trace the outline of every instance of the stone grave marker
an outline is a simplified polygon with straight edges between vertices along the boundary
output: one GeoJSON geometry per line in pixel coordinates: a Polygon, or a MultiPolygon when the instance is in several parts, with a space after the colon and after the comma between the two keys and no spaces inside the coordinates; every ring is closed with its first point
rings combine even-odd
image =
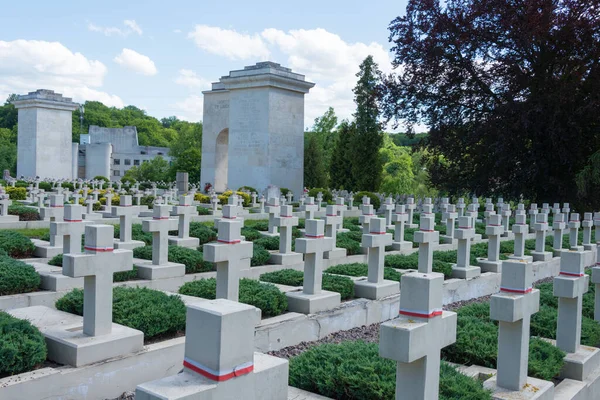
{"type": "Polygon", "coordinates": [[[120,222],[119,228],[119,239],[114,239],[114,247],[118,249],[127,249],[132,250],[139,247],[142,247],[146,244],[142,241],[132,240],[132,219],[136,212],[132,205],[132,197],[129,195],[120,195],[120,206],[111,206],[111,213],[112,217],[118,217],[120,222]]]}
{"type": "Polygon", "coordinates": [[[193,205],[193,197],[189,195],[181,195],[179,198],[179,205],[173,206],[172,215],[178,217],[178,237],[168,237],[169,245],[184,247],[195,249],[199,246],[199,238],[189,236],[190,226],[190,220],[193,215],[197,215],[197,211],[193,205]]]}
{"type": "Polygon", "coordinates": [[[452,266],[453,276],[454,278],[463,279],[472,279],[480,276],[481,272],[480,267],[470,265],[470,255],[471,241],[475,234],[475,230],[471,226],[471,217],[459,217],[458,222],[458,227],[455,231],[455,236],[458,242],[457,257],[457,263],[452,266]]]}
{"type": "Polygon", "coordinates": [[[404,231],[405,225],[408,220],[408,213],[407,213],[404,205],[397,204],[394,214],[392,216],[392,220],[395,226],[394,231],[394,236],[393,240],[392,245],[393,250],[400,251],[412,249],[412,242],[406,241],[404,239],[404,231]]]}
{"type": "Polygon", "coordinates": [[[488,237],[488,246],[487,259],[481,258],[477,260],[482,272],[493,272],[497,273],[501,272],[502,262],[500,259],[500,237],[503,230],[503,226],[501,222],[501,216],[494,214],[489,216],[488,220],[488,224],[486,227],[486,234],[488,237]]]}
{"type": "Polygon", "coordinates": [[[288,205],[286,206],[281,206],[281,211],[279,216],[275,218],[275,224],[279,227],[280,233],[279,252],[271,254],[270,263],[274,264],[289,265],[302,263],[303,259],[303,254],[292,252],[292,230],[294,226],[298,226],[299,221],[298,218],[293,216],[292,207],[288,205]]]}
{"type": "Polygon", "coordinates": [[[347,253],[346,249],[336,247],[337,237],[337,228],[341,222],[342,218],[337,214],[336,210],[337,206],[331,205],[326,206],[325,227],[325,236],[332,239],[331,240],[333,244],[333,249],[329,251],[324,252],[324,259],[332,259],[341,258],[345,257],[347,253]]]}

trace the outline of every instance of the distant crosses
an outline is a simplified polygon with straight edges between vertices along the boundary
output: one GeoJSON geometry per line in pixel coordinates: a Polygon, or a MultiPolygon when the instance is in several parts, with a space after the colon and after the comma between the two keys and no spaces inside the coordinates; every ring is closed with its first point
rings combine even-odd
{"type": "Polygon", "coordinates": [[[552,253],[545,251],[546,232],[549,230],[548,221],[547,223],[548,214],[543,213],[536,216],[536,220],[534,224],[534,230],[536,234],[536,238],[535,251],[530,252],[534,261],[548,261],[552,259],[552,253]]]}
{"type": "Polygon", "coordinates": [[[583,251],[583,246],[578,246],[578,232],[581,225],[580,221],[580,217],[578,213],[571,213],[568,225],[569,227],[569,240],[570,250],[577,251],[583,251]]]}
{"type": "Polygon", "coordinates": [[[296,251],[304,254],[304,279],[302,292],[287,292],[289,311],[307,314],[311,314],[336,307],[341,301],[341,297],[339,293],[326,291],[322,290],[323,252],[333,249],[333,244],[332,239],[324,236],[324,220],[313,220],[305,221],[306,230],[305,237],[296,239],[296,251]]]}
{"type": "Polygon", "coordinates": [[[405,205],[400,205],[398,204],[393,215],[392,216],[392,220],[395,226],[394,229],[394,236],[393,240],[392,245],[393,250],[399,251],[412,249],[412,242],[404,240],[404,233],[405,225],[408,220],[408,215],[405,209],[405,205]]]}
{"type": "Polygon", "coordinates": [[[408,214],[408,219],[406,227],[407,228],[413,229],[418,227],[418,225],[413,223],[414,213],[415,208],[416,206],[413,197],[408,197],[406,201],[406,211],[408,214]]]}
{"type": "Polygon", "coordinates": [[[109,225],[87,225],[85,229],[85,254],[65,254],[63,258],[63,274],[73,278],[84,277],[83,324],[83,334],[90,336],[99,336],[111,333],[112,325],[112,309],[113,273],[131,270],[133,266],[133,253],[129,250],[113,250],[113,227],[109,225]]]}
{"type": "Polygon", "coordinates": [[[515,224],[511,227],[515,237],[514,240],[514,254],[508,258],[522,260],[528,262],[532,262],[532,256],[525,256],[525,236],[528,232],[528,226],[526,223],[526,216],[523,214],[518,214],[515,218],[515,224]]]}
{"type": "MultiPolygon", "coordinates": [[[[510,204],[506,203],[503,207],[502,212],[503,237],[509,237],[510,228],[509,223],[511,215],[512,215],[510,207],[510,204]]],[[[522,220],[524,223],[525,219],[525,216],[523,216],[522,220]]],[[[514,228],[513,231],[514,233],[514,228]]]]}
{"type": "Polygon", "coordinates": [[[169,237],[168,241],[170,245],[185,247],[196,249],[199,245],[199,238],[189,236],[190,224],[191,216],[196,215],[197,211],[193,205],[193,197],[190,195],[181,195],[179,198],[179,205],[173,206],[172,215],[179,217],[178,218],[178,237],[169,237]]]}
{"type": "Polygon", "coordinates": [[[472,279],[479,276],[481,273],[480,267],[472,266],[470,264],[470,255],[471,241],[475,234],[475,230],[471,226],[471,217],[459,217],[458,222],[458,227],[455,231],[455,236],[458,241],[457,259],[457,263],[452,266],[452,273],[453,277],[461,279],[472,279]]]}
{"type": "Polygon", "coordinates": [[[368,249],[367,255],[368,265],[368,277],[366,281],[355,281],[355,296],[370,299],[379,299],[399,292],[400,287],[398,282],[386,280],[384,280],[384,265],[385,247],[392,244],[392,235],[386,232],[386,220],[383,218],[372,218],[370,222],[370,233],[362,235],[362,240],[361,247],[368,249]]]}
{"type": "Polygon", "coordinates": [[[483,221],[486,226],[488,225],[489,217],[492,215],[496,214],[493,203],[487,203],[485,206],[484,217],[484,221],[483,221]]]}
{"type": "Polygon", "coordinates": [[[138,247],[142,247],[146,244],[141,241],[132,240],[132,221],[133,215],[137,214],[136,210],[132,207],[132,199],[130,195],[120,195],[120,206],[111,206],[111,217],[118,217],[120,222],[119,229],[119,239],[115,239],[114,247],[118,249],[127,249],[132,250],[138,247]]]}
{"type": "Polygon", "coordinates": [[[418,271],[425,274],[433,272],[433,244],[439,242],[439,232],[434,230],[435,224],[433,215],[421,215],[420,220],[420,230],[415,232],[414,233],[414,242],[419,244],[418,261],[418,271]]]}
{"type": "Polygon", "coordinates": [[[50,236],[61,236],[63,239],[63,245],[62,254],[77,254],[81,253],[81,243],[85,228],[85,223],[82,218],[83,207],[78,204],[67,204],[64,209],[64,220],[61,222],[55,222],[50,224],[50,236]]]}
{"type": "Polygon", "coordinates": [[[592,243],[591,239],[592,233],[592,228],[594,224],[593,218],[593,214],[588,212],[589,213],[584,213],[584,218],[582,222],[583,232],[583,241],[582,243],[585,251],[595,251],[596,245],[592,243]]]}
{"type": "Polygon", "coordinates": [[[83,215],[83,219],[88,220],[97,220],[102,219],[102,215],[93,211],[93,206],[95,202],[92,197],[93,196],[88,196],[85,202],[86,207],[86,211],[83,215]]]}
{"type": "Polygon", "coordinates": [[[217,280],[216,297],[235,301],[239,301],[239,287],[240,271],[244,264],[241,260],[252,258],[253,248],[252,242],[242,240],[241,233],[242,223],[234,217],[238,206],[231,205],[227,205],[223,207],[223,214],[224,218],[219,221],[217,242],[208,243],[203,246],[204,260],[216,263],[217,275],[217,280]]]}
{"type": "Polygon", "coordinates": [[[536,203],[532,203],[528,212],[529,216],[530,232],[531,233],[533,233],[533,224],[535,223],[537,214],[538,214],[538,208],[536,203]]]}
{"type": "Polygon", "coordinates": [[[259,212],[261,214],[265,213],[265,204],[266,200],[264,196],[261,196],[259,200],[260,205],[259,212]]]}
{"type": "Polygon", "coordinates": [[[458,213],[458,217],[460,217],[464,216],[466,205],[464,199],[465,198],[459,198],[457,202],[456,207],[458,213]]]}
{"type": "Polygon", "coordinates": [[[337,228],[341,223],[342,219],[336,212],[337,206],[329,205],[326,207],[325,226],[325,236],[332,239],[333,247],[331,250],[324,253],[324,259],[332,259],[345,257],[347,253],[346,249],[336,247],[337,235],[337,228]]]}
{"type": "Polygon", "coordinates": [[[271,197],[273,198],[269,198],[268,203],[266,209],[269,214],[268,231],[265,235],[272,236],[277,236],[279,235],[277,227],[275,223],[275,218],[279,217],[280,211],[280,206],[279,199],[275,197],[271,197]]]}
{"type": "Polygon", "coordinates": [[[570,219],[570,207],[569,203],[565,203],[564,202],[563,207],[562,211],[564,215],[565,213],[565,221],[569,221],[570,219]]]}
{"type": "Polygon", "coordinates": [[[280,232],[279,251],[280,252],[271,254],[270,263],[274,264],[289,265],[302,263],[303,259],[303,254],[292,252],[292,233],[293,227],[298,226],[299,221],[298,218],[293,216],[292,206],[288,205],[286,206],[281,206],[280,215],[275,218],[275,223],[279,228],[280,232]]]}
{"type": "Polygon", "coordinates": [[[62,194],[53,194],[49,196],[50,202],[49,207],[44,207],[40,209],[40,216],[43,220],[48,221],[54,221],[59,222],[63,220],[64,214],[64,198],[62,194]]]}
{"type": "Polygon", "coordinates": [[[373,209],[373,205],[370,204],[370,200],[365,200],[363,197],[363,203],[361,207],[362,214],[359,217],[359,222],[363,228],[363,233],[369,233],[369,223],[371,218],[375,217],[374,211],[373,209]]]}
{"type": "Polygon", "coordinates": [[[384,203],[381,208],[383,209],[385,221],[386,221],[386,226],[389,230],[393,228],[392,221],[392,212],[395,208],[395,206],[392,197],[387,197],[384,203]]]}
{"type": "Polygon", "coordinates": [[[528,378],[528,365],[530,334],[530,316],[539,310],[540,291],[532,287],[533,277],[532,264],[518,261],[504,261],[502,268],[500,292],[491,297],[490,306],[490,318],[499,321],[497,375],[484,383],[485,387],[499,393],[499,396],[493,398],[521,398],[521,396],[512,394],[510,392],[530,391],[525,388],[528,383],[537,388],[536,392],[540,395],[548,390],[552,395],[553,387],[552,382],[546,382],[528,378]]]}
{"type": "Polygon", "coordinates": [[[494,214],[488,217],[488,223],[486,227],[486,234],[488,237],[488,246],[487,259],[478,258],[478,264],[480,267],[482,272],[501,272],[502,261],[500,261],[500,237],[503,231],[503,226],[501,222],[501,216],[494,214]]]}
{"type": "Polygon", "coordinates": [[[339,218],[336,230],[343,232],[348,230],[343,229],[343,220],[345,212],[347,208],[347,207],[344,203],[344,198],[342,197],[337,197],[336,200],[336,204],[335,206],[337,214],[339,218]]]}
{"type": "Polygon", "coordinates": [[[450,243],[448,244],[454,243],[454,235],[455,223],[458,218],[458,213],[456,212],[455,205],[449,204],[446,206],[446,210],[443,214],[443,218],[446,222],[446,235],[441,236],[442,243],[450,243]]]}
{"type": "Polygon", "coordinates": [[[211,200],[211,209],[212,215],[218,215],[219,211],[218,209],[219,201],[218,196],[215,194],[214,193],[211,197],[210,202],[211,200]]]}
{"type": "Polygon", "coordinates": [[[305,220],[314,219],[315,212],[318,210],[318,206],[315,204],[314,197],[308,197],[302,209],[305,213],[305,220]]]}
{"type": "Polygon", "coordinates": [[[566,227],[565,214],[560,213],[554,215],[553,226],[553,254],[555,257],[560,255],[563,249],[563,234],[566,227]]]}

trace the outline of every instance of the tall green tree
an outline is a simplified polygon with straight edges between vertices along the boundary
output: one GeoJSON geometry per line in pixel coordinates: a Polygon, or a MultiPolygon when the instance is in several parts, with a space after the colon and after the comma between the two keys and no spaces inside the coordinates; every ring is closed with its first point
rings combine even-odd
{"type": "Polygon", "coordinates": [[[307,137],[307,145],[304,154],[304,185],[309,188],[320,187],[326,187],[327,183],[327,178],[324,165],[323,149],[320,145],[318,136],[311,132],[304,133],[307,137]]]}
{"type": "Polygon", "coordinates": [[[338,133],[333,152],[330,168],[330,186],[338,189],[355,190],[355,185],[352,170],[354,151],[353,147],[355,140],[355,124],[344,119],[338,129],[338,133]]]}
{"type": "Polygon", "coordinates": [[[334,107],[329,107],[327,111],[321,117],[317,117],[311,130],[319,138],[320,145],[323,149],[323,158],[324,168],[328,176],[329,174],[334,145],[333,145],[337,140],[338,133],[336,129],[338,123],[338,119],[333,108],[334,107]]]}
{"type": "Polygon", "coordinates": [[[354,114],[355,122],[355,132],[352,162],[352,172],[355,190],[363,190],[374,191],[378,190],[381,182],[382,166],[379,151],[383,144],[382,125],[380,119],[380,112],[378,103],[381,74],[372,56],[368,56],[360,65],[360,70],[357,74],[358,81],[353,91],[355,96],[354,98],[357,108],[354,114]]]}
{"type": "Polygon", "coordinates": [[[143,163],[139,166],[135,166],[128,170],[121,179],[123,181],[155,181],[153,182],[162,181],[170,181],[171,167],[167,161],[162,156],[158,156],[153,159],[143,163]]]}
{"type": "Polygon", "coordinates": [[[505,199],[517,199],[522,196],[536,202],[569,202],[587,207],[599,207],[598,156],[592,156],[600,146],[600,7],[599,1],[561,0],[409,0],[405,15],[392,21],[389,27],[396,73],[385,78],[383,89],[384,116],[406,124],[411,131],[417,125],[428,126],[429,134],[425,143],[430,164],[431,181],[437,187],[452,194],[468,192],[489,196],[502,194],[505,199]]]}
{"type": "MultiPolygon", "coordinates": [[[[175,173],[179,171],[188,172],[192,183],[200,180],[202,137],[202,123],[192,123],[178,120],[174,117],[171,117],[168,126],[178,132],[178,140],[171,143],[169,155],[175,159],[172,165],[172,177],[175,178],[175,173]]],[[[165,123],[163,118],[163,127],[165,123]]]]}

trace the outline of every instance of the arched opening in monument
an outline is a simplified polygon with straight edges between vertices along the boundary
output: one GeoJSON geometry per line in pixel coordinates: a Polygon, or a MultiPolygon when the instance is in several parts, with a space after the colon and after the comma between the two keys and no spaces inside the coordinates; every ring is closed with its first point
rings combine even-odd
{"type": "Polygon", "coordinates": [[[219,133],[216,140],[215,163],[215,174],[214,189],[218,192],[223,192],[227,189],[228,169],[228,143],[229,131],[227,127],[219,133]]]}

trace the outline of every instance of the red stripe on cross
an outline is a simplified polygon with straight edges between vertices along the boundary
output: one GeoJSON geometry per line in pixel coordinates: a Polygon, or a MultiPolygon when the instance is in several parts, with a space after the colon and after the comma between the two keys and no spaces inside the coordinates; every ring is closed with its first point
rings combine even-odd
{"type": "Polygon", "coordinates": [[[254,366],[253,364],[247,367],[236,370],[226,374],[221,375],[217,375],[210,372],[197,366],[192,364],[186,360],[184,360],[183,365],[189,369],[205,377],[214,381],[221,382],[229,380],[233,378],[245,375],[253,372],[254,366]]]}

